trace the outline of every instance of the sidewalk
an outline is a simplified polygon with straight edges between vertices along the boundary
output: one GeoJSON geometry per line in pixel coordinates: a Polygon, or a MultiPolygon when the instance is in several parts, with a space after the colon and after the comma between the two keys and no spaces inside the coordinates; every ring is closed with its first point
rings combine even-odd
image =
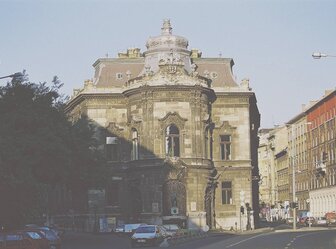
{"type": "Polygon", "coordinates": [[[247,230],[239,231],[241,230],[235,231],[224,230],[222,231],[208,231],[209,235],[217,235],[224,234],[241,235],[251,234],[262,233],[274,231],[274,228],[270,227],[263,227],[265,228],[260,228],[251,230],[247,230]]]}
{"type": "Polygon", "coordinates": [[[277,233],[284,232],[304,232],[315,231],[332,230],[336,230],[336,227],[319,227],[313,226],[311,227],[299,227],[295,230],[291,229],[275,230],[274,232],[279,232],[277,233]]]}
{"type": "Polygon", "coordinates": [[[207,237],[213,236],[230,235],[236,235],[236,236],[252,234],[265,233],[273,231],[275,229],[268,227],[264,228],[263,228],[245,231],[230,231],[226,230],[220,231],[215,231],[203,232],[195,233],[191,235],[185,235],[177,236],[167,240],[160,244],[160,247],[168,247],[186,242],[204,238],[207,237]]]}

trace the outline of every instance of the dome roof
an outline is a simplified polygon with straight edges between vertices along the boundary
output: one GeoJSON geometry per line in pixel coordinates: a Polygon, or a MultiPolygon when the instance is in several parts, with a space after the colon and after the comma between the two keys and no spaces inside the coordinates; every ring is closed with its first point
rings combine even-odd
{"type": "Polygon", "coordinates": [[[171,50],[186,50],[188,46],[188,40],[185,38],[181,36],[172,35],[172,28],[169,19],[165,19],[163,23],[163,25],[161,29],[161,36],[151,37],[146,41],[147,53],[153,51],[153,50],[157,51],[158,50],[162,51],[171,50]]]}

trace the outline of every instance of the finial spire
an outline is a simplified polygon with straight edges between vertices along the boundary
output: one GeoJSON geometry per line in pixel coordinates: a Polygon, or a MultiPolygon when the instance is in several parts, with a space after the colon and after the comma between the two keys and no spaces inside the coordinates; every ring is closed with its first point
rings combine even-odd
{"type": "Polygon", "coordinates": [[[167,35],[172,34],[172,28],[170,23],[170,19],[164,19],[162,28],[160,29],[162,30],[161,34],[163,35],[167,35]]]}

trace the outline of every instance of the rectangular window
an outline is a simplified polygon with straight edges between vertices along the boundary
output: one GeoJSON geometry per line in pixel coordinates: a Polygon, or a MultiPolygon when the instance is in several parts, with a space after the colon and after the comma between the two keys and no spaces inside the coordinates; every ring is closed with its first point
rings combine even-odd
{"type": "Polygon", "coordinates": [[[231,160],[231,136],[229,135],[220,135],[220,146],[221,160],[231,160]]]}
{"type": "Polygon", "coordinates": [[[222,204],[232,204],[232,182],[230,181],[226,181],[222,182],[222,204]]]}
{"type": "Polygon", "coordinates": [[[119,159],[118,146],[119,142],[117,137],[106,137],[106,157],[107,161],[118,161],[119,159]]]}
{"type": "Polygon", "coordinates": [[[107,190],[106,203],[109,206],[118,206],[119,202],[119,185],[116,183],[110,183],[107,190]]]}

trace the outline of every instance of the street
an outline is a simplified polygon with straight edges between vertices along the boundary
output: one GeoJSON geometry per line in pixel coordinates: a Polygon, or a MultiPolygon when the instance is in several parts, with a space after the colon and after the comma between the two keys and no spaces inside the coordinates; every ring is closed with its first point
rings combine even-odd
{"type": "MultiPolygon", "coordinates": [[[[226,234],[227,233],[213,235],[213,234],[205,238],[195,239],[176,245],[169,247],[177,249],[221,249],[225,248],[236,249],[309,249],[332,249],[336,248],[336,230],[332,229],[311,229],[313,230],[308,230],[292,232],[287,230],[264,233],[258,233],[242,235],[226,234]]],[[[131,247],[128,237],[111,234],[105,234],[99,235],[84,233],[77,233],[69,232],[63,239],[62,249],[127,249],[131,247]]],[[[161,248],[159,247],[145,247],[148,248],[161,248]]]]}

